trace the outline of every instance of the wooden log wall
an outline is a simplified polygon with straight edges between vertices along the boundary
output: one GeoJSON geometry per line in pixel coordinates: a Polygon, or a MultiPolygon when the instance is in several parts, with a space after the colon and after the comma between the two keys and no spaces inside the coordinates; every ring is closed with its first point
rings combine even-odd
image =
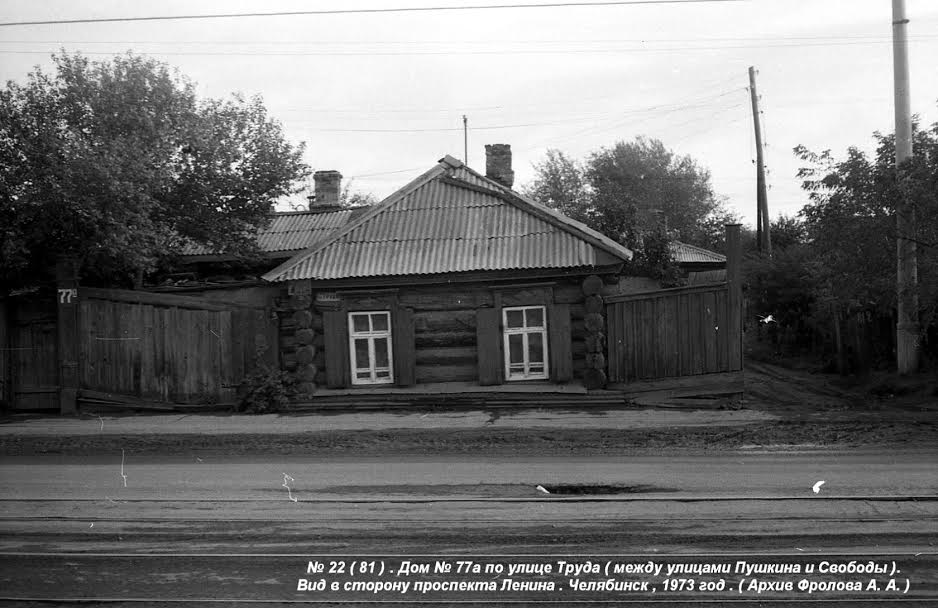
{"type": "MultiPolygon", "coordinates": [[[[477,340],[477,316],[479,309],[496,307],[496,298],[501,306],[548,304],[543,293],[551,294],[555,303],[569,305],[574,377],[579,379],[585,369],[586,356],[583,296],[580,278],[552,282],[549,287],[517,288],[482,283],[409,286],[393,290],[394,306],[407,311],[412,319],[414,335],[415,380],[417,384],[444,382],[475,382],[479,380],[477,340]]],[[[378,289],[374,298],[365,289],[352,294],[341,294],[343,315],[352,310],[386,310],[378,289]]],[[[295,340],[289,335],[294,325],[289,320],[281,319],[283,361],[288,370],[295,365],[291,347],[295,340]]],[[[320,373],[331,365],[337,365],[319,347],[317,365],[320,373]]],[[[314,324],[323,322],[320,314],[313,305],[314,324]]]]}
{"type": "Polygon", "coordinates": [[[445,287],[411,288],[399,292],[400,305],[413,310],[415,350],[415,378],[417,383],[454,382],[473,382],[477,380],[476,312],[478,308],[492,306],[492,293],[483,287],[449,288],[445,287]]]}

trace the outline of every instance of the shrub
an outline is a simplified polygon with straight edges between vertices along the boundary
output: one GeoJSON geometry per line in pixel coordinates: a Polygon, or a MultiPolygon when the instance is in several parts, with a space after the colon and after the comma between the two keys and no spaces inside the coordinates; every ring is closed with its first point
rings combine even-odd
{"type": "Polygon", "coordinates": [[[294,392],[295,379],[288,373],[281,370],[272,369],[264,365],[259,365],[241,384],[238,401],[235,408],[237,412],[243,412],[253,414],[260,414],[276,412],[284,408],[289,402],[294,392]]]}

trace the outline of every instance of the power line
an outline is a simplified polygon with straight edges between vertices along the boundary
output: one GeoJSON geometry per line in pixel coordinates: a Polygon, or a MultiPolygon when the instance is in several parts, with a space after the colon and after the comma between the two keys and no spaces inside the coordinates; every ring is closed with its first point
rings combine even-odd
{"type": "Polygon", "coordinates": [[[349,176],[348,180],[349,179],[357,179],[366,178],[389,175],[411,172],[427,168],[424,166],[410,168],[398,170],[364,174],[355,175],[349,176]]]}
{"type": "MultiPolygon", "coordinates": [[[[834,47],[891,44],[891,40],[879,40],[836,42],[796,43],[733,45],[650,47],[631,47],[580,49],[512,49],[490,50],[431,50],[425,49],[393,51],[374,50],[352,51],[159,51],[151,51],[152,54],[170,56],[275,57],[342,57],[411,56],[549,55],[553,54],[572,55],[631,53],[669,53],[679,51],[741,50],[748,49],[787,48],[802,49],[810,47],[834,47]]],[[[0,50],[0,54],[18,54],[25,55],[48,54],[50,50],[0,50]]],[[[84,55],[103,56],[118,54],[123,51],[81,51],[84,55]]],[[[926,42],[924,37],[917,42],[926,42]]]]}
{"type": "MultiPolygon", "coordinates": [[[[615,130],[627,125],[634,127],[648,122],[657,118],[663,118],[681,110],[717,107],[719,104],[718,100],[729,95],[735,94],[744,89],[738,87],[727,91],[695,99],[693,95],[685,97],[675,103],[669,104],[661,104],[648,108],[647,111],[662,110],[663,114],[643,118],[637,122],[632,122],[634,118],[628,117],[614,122],[609,125],[591,127],[566,135],[538,141],[526,147],[525,151],[531,150],[544,143],[555,143],[561,141],[567,141],[587,135],[593,136],[615,130]]],[[[637,111],[632,113],[641,113],[637,111]]]]}
{"type": "Polygon", "coordinates": [[[0,23],[0,27],[16,26],[128,22],[182,20],[196,20],[230,18],[322,15],[411,13],[426,12],[459,11],[505,9],[557,8],[594,7],[636,5],[681,4],[738,2],[746,0],[622,0],[620,1],[557,2],[539,4],[506,4],[451,6],[409,7],[291,11],[285,11],[265,13],[236,13],[173,15],[161,16],[98,18],[59,20],[10,22],[0,23]]]}
{"type": "MultiPolygon", "coordinates": [[[[825,41],[891,41],[888,36],[872,34],[854,36],[844,35],[822,36],[770,36],[758,38],[746,37],[646,38],[590,39],[522,39],[480,40],[301,40],[141,40],[0,40],[0,44],[121,44],[166,45],[177,46],[181,44],[202,45],[271,45],[275,46],[288,45],[315,46],[338,45],[411,45],[418,44],[439,45],[443,44],[470,45],[514,44],[518,45],[537,44],[588,44],[633,43],[645,44],[663,42],[702,42],[752,42],[816,40],[825,41]]],[[[938,35],[919,34],[910,36],[910,39],[927,39],[938,38],[938,35]]]]}

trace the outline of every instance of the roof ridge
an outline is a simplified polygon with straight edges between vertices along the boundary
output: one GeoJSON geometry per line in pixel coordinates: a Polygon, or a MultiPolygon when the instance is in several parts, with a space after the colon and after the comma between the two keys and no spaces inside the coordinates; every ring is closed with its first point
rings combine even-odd
{"type": "Polygon", "coordinates": [[[532,235],[551,234],[555,232],[548,230],[539,230],[537,231],[528,231],[522,234],[503,234],[479,236],[472,235],[464,236],[460,235],[450,236],[418,237],[420,236],[402,238],[372,239],[356,240],[351,243],[376,243],[424,241],[428,242],[458,240],[480,240],[491,239],[514,238],[521,238],[532,235]]]}
{"type": "Polygon", "coordinates": [[[370,207],[360,216],[320,242],[297,254],[282,264],[262,275],[262,280],[273,281],[292,268],[302,263],[305,259],[323,249],[330,244],[338,240],[396,203],[408,193],[427,183],[441,172],[446,172],[442,167],[445,160],[453,158],[447,155],[433,167],[403,186],[376,205],[370,207]]]}

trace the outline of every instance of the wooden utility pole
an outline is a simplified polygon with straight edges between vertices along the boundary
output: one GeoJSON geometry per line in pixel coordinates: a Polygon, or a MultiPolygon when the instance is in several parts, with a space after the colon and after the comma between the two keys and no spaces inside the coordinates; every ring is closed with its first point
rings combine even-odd
{"type": "Polygon", "coordinates": [[[468,143],[467,120],[467,116],[464,114],[462,117],[463,121],[464,133],[464,158],[463,162],[468,166],[468,143]]]}
{"type": "Polygon", "coordinates": [[[895,139],[897,176],[900,196],[896,211],[897,251],[897,330],[896,337],[897,371],[901,374],[913,373],[918,370],[920,353],[919,336],[917,263],[917,247],[913,239],[916,221],[914,202],[907,199],[907,191],[903,183],[913,156],[907,29],[908,20],[904,0],[892,0],[895,115],[895,139]]]}
{"type": "Polygon", "coordinates": [[[757,185],[757,243],[759,251],[771,255],[772,251],[771,245],[770,226],[767,199],[767,189],[765,175],[763,147],[761,124],[755,76],[755,68],[751,66],[749,72],[750,89],[756,145],[757,185]]]}

